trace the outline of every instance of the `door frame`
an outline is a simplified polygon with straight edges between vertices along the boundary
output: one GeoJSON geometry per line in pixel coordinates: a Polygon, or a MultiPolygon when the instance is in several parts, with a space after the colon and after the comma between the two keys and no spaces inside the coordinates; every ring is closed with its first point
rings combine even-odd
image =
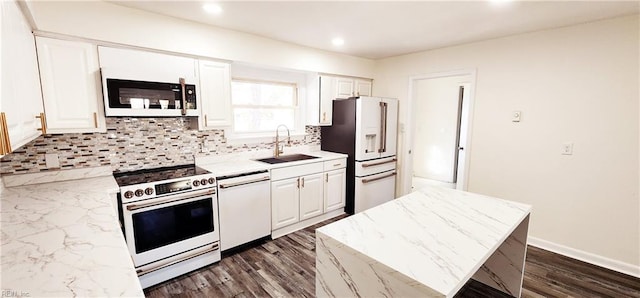
{"type": "Polygon", "coordinates": [[[466,119],[462,119],[463,124],[466,120],[466,127],[461,127],[461,133],[466,132],[466,136],[460,136],[466,140],[462,146],[464,147],[465,155],[464,161],[458,165],[456,189],[461,190],[467,190],[468,186],[469,156],[471,149],[472,124],[474,107],[476,78],[476,69],[464,69],[452,71],[439,72],[410,76],[409,81],[407,108],[408,130],[406,136],[403,141],[403,153],[406,157],[402,165],[402,170],[403,174],[400,183],[403,195],[411,192],[413,169],[413,157],[412,152],[414,143],[415,121],[416,118],[412,107],[416,106],[414,95],[414,84],[418,81],[422,80],[442,78],[456,76],[470,76],[468,97],[464,103],[468,112],[466,119]]]}

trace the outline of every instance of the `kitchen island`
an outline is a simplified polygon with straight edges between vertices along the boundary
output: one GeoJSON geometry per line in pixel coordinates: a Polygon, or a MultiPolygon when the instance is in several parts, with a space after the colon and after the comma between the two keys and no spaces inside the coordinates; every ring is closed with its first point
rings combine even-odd
{"type": "Polygon", "coordinates": [[[3,296],[18,297],[145,297],[119,225],[114,203],[118,187],[109,169],[102,171],[105,176],[91,177],[93,169],[46,172],[45,175],[30,174],[4,178],[0,183],[2,248],[1,253],[1,284],[3,296]],[[3,183],[16,186],[25,183],[48,182],[4,188],[3,183]],[[54,181],[66,174],[68,181],[54,181]],[[88,178],[76,179],[83,176],[88,178]]]}
{"type": "Polygon", "coordinates": [[[427,187],[397,199],[320,228],[316,230],[316,296],[321,297],[453,297],[471,278],[513,296],[520,297],[525,259],[529,217],[531,206],[456,190],[434,187],[427,187]]]}

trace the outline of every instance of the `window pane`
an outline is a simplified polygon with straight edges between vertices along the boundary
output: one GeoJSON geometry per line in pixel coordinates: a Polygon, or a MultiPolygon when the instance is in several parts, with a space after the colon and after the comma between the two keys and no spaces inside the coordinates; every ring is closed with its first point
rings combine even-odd
{"type": "Polygon", "coordinates": [[[295,85],[286,85],[261,82],[232,81],[232,105],[259,105],[282,106],[294,106],[295,85]]]}
{"type": "Polygon", "coordinates": [[[266,109],[268,108],[233,108],[234,116],[234,128],[235,132],[247,132],[270,131],[275,130],[279,124],[284,124],[292,130],[295,126],[295,114],[293,109],[287,108],[280,109],[274,108],[266,109]]]}

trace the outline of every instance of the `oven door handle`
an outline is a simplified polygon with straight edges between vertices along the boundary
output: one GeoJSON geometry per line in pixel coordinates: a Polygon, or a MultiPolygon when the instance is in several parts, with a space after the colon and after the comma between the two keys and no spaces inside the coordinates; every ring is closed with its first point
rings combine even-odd
{"type": "Polygon", "coordinates": [[[190,259],[215,251],[219,249],[219,245],[216,241],[213,246],[205,250],[195,251],[188,255],[179,258],[175,260],[169,259],[163,262],[159,263],[153,264],[154,265],[149,267],[143,266],[136,270],[137,275],[140,276],[147,274],[166,267],[179,263],[186,260],[190,259]]]}
{"type": "Polygon", "coordinates": [[[234,187],[244,185],[249,184],[266,181],[270,180],[270,176],[265,176],[263,177],[251,180],[243,181],[232,183],[224,184],[219,181],[218,182],[220,183],[219,186],[222,189],[234,187]]]}
{"type": "Polygon", "coordinates": [[[126,206],[127,211],[132,211],[161,204],[164,204],[182,200],[206,195],[210,195],[215,194],[215,189],[209,189],[202,191],[194,191],[180,195],[176,195],[164,198],[160,200],[155,200],[152,202],[148,202],[140,204],[131,204],[126,206]]]}

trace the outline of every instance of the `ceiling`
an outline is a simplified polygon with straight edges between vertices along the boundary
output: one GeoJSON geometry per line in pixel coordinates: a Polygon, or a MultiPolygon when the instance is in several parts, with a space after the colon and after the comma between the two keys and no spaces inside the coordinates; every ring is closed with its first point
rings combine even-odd
{"type": "Polygon", "coordinates": [[[224,9],[220,15],[213,15],[205,12],[202,7],[207,1],[109,1],[120,5],[257,35],[304,46],[366,58],[377,59],[494,38],[588,22],[597,20],[639,13],[639,1],[538,1],[518,2],[496,1],[419,1],[406,2],[394,1],[352,1],[348,2],[324,1],[215,1],[224,9]],[[332,45],[331,40],[336,37],[344,38],[345,44],[339,47],[332,45]]]}

